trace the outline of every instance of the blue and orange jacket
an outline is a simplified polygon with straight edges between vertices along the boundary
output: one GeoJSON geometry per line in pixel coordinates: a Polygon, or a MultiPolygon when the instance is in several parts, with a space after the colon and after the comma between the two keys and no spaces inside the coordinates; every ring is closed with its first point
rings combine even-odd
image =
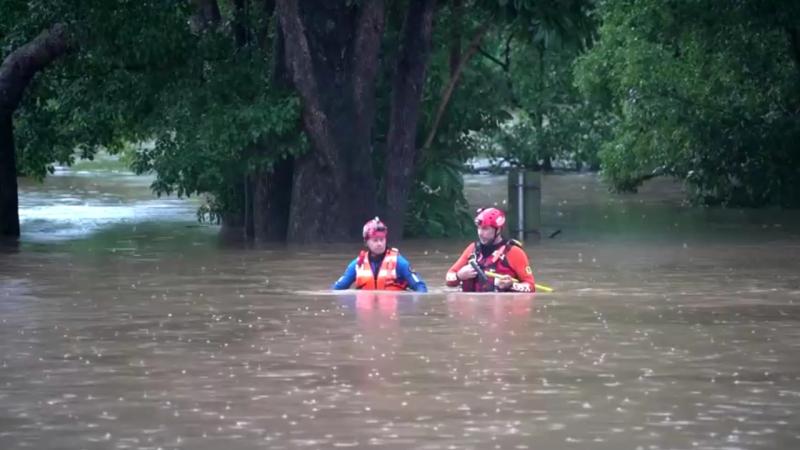
{"type": "Polygon", "coordinates": [[[331,287],[336,290],[348,289],[355,282],[355,289],[374,290],[403,290],[410,289],[417,292],[427,292],[427,287],[425,283],[411,268],[409,262],[394,248],[388,250],[381,261],[374,261],[370,259],[367,251],[362,251],[360,255],[350,263],[344,273],[331,287]]]}

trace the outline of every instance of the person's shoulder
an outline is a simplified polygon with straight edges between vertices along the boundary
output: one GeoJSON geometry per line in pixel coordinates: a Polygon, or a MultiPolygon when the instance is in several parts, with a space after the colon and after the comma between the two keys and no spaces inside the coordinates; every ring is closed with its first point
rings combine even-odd
{"type": "Polygon", "coordinates": [[[397,258],[397,266],[400,268],[408,268],[408,270],[413,272],[412,264],[411,263],[408,258],[407,258],[401,254],[398,253],[397,258]]]}
{"type": "Polygon", "coordinates": [[[516,239],[509,239],[506,241],[506,245],[507,245],[511,248],[516,247],[520,249],[524,249],[524,246],[523,242],[516,239]]]}
{"type": "Polygon", "coordinates": [[[510,240],[508,244],[507,254],[510,256],[513,255],[523,255],[527,256],[526,252],[522,245],[522,243],[516,240],[510,240]]]}
{"type": "Polygon", "coordinates": [[[406,265],[410,265],[408,258],[407,258],[398,251],[397,256],[397,261],[398,265],[402,265],[402,264],[406,265]]]}

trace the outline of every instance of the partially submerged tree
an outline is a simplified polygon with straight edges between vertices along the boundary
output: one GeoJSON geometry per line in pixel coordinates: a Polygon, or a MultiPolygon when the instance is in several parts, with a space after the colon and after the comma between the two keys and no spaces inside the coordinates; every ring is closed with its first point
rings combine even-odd
{"type": "Polygon", "coordinates": [[[18,194],[16,152],[13,117],[21,102],[23,96],[34,76],[67,52],[70,47],[66,24],[55,23],[30,41],[11,52],[0,65],[0,236],[16,236],[20,235],[18,209],[18,194]]]}
{"type": "Polygon", "coordinates": [[[78,149],[81,157],[91,157],[100,146],[116,151],[126,143],[143,143],[134,154],[134,169],[156,172],[155,192],[210,196],[204,212],[256,239],[302,242],[356,239],[364,219],[384,211],[394,233],[401,234],[406,220],[412,218],[414,233],[440,228],[452,215],[464,213],[457,168],[467,155],[459,149],[464,131],[494,125],[490,118],[507,100],[494,94],[495,82],[485,80],[485,61],[475,59],[483,43],[511,29],[519,29],[522,40],[531,32],[542,33],[559,23],[568,30],[572,13],[587,1],[511,2],[454,0],[446,2],[366,1],[231,0],[145,1],[113,5],[94,0],[78,4],[55,2],[51,5],[4,0],[4,8],[13,13],[0,23],[4,54],[10,54],[62,16],[74,40],[69,57],[34,79],[15,115],[17,167],[9,172],[43,176],[52,162],[70,162],[78,149]],[[438,189],[439,173],[450,174],[452,189],[438,189]],[[431,210],[441,208],[434,228],[431,210]],[[429,194],[448,192],[433,203],[429,194]]]}

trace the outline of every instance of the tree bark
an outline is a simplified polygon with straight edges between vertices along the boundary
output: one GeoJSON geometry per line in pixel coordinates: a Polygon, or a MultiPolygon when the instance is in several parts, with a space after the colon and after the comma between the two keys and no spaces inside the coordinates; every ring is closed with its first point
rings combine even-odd
{"type": "Polygon", "coordinates": [[[276,164],[269,172],[265,169],[255,175],[254,197],[255,206],[254,211],[254,230],[255,240],[261,242],[281,242],[287,240],[292,184],[293,158],[288,158],[276,164]]]}
{"type": "MultiPolygon", "coordinates": [[[[250,175],[253,183],[252,208],[252,234],[247,235],[258,242],[281,242],[286,240],[291,202],[291,198],[294,163],[294,157],[288,156],[271,167],[259,169],[250,175]]],[[[273,46],[273,56],[274,60],[271,75],[272,87],[276,89],[291,89],[291,82],[285,62],[284,55],[284,41],[281,29],[278,25],[273,46]]],[[[278,21],[274,14],[274,2],[267,0],[264,13],[272,14],[271,20],[278,21]]],[[[268,141],[261,151],[270,151],[268,141]]],[[[267,42],[263,39],[260,45],[266,48],[267,42]]]]}
{"type": "MultiPolygon", "coordinates": [[[[248,239],[254,238],[255,234],[255,229],[254,214],[257,207],[254,194],[256,185],[258,181],[256,173],[251,173],[245,168],[242,172],[242,207],[242,212],[241,217],[243,229],[242,232],[244,237],[248,239]]],[[[234,38],[235,54],[240,54],[249,45],[249,30],[247,26],[247,11],[248,5],[247,0],[229,0],[229,4],[232,10],[231,30],[234,38]]],[[[235,225],[239,221],[234,219],[236,213],[227,213],[225,216],[230,218],[227,226],[231,229],[225,233],[235,235],[234,229],[235,225]]]]}
{"type": "Polygon", "coordinates": [[[461,29],[463,25],[463,0],[452,0],[452,25],[450,37],[450,53],[449,58],[450,78],[452,79],[460,63],[461,55],[461,42],[462,38],[461,33],[461,29]]]}
{"type": "Polygon", "coordinates": [[[44,31],[31,41],[10,53],[0,66],[0,237],[18,237],[20,233],[18,209],[18,191],[16,159],[12,116],[19,105],[26,89],[35,74],[69,51],[70,46],[65,25],[59,23],[44,31]]]}
{"type": "Polygon", "coordinates": [[[64,54],[69,50],[69,45],[66,26],[59,23],[44,31],[31,41],[9,54],[0,66],[0,111],[7,112],[13,112],[17,108],[27,86],[35,74],[64,54]]]}
{"type": "Polygon", "coordinates": [[[16,169],[16,161],[12,119],[10,114],[0,114],[0,238],[17,238],[20,234],[20,228],[18,210],[18,189],[16,169]]]}
{"type": "Polygon", "coordinates": [[[275,37],[273,45],[273,63],[271,81],[274,87],[280,89],[291,90],[293,83],[286,60],[286,54],[284,33],[279,24],[277,25],[275,32],[275,37]]]}
{"type": "Polygon", "coordinates": [[[552,160],[550,156],[545,156],[544,155],[543,160],[541,167],[542,170],[547,173],[552,173],[553,169],[552,160]]]}
{"type": "Polygon", "coordinates": [[[376,203],[375,194],[376,185],[371,160],[371,137],[375,106],[374,86],[378,65],[378,54],[384,23],[384,1],[372,0],[353,5],[347,0],[277,0],[276,7],[285,41],[286,60],[293,83],[302,100],[304,128],[310,143],[310,150],[295,161],[291,204],[287,240],[296,243],[330,241],[354,240],[360,236],[360,227],[374,212],[376,203]]]}
{"type": "Polygon", "coordinates": [[[419,0],[410,3],[404,23],[400,45],[401,46],[393,78],[390,123],[387,138],[387,147],[385,181],[386,189],[387,224],[396,238],[402,238],[409,194],[413,181],[415,163],[417,151],[417,129],[423,90],[431,45],[432,24],[436,0],[419,0]]]}

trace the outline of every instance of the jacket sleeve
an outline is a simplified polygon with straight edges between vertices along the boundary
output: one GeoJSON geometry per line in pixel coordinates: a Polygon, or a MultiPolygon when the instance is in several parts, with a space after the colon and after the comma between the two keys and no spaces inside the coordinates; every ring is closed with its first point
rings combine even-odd
{"type": "Polygon", "coordinates": [[[398,255],[397,260],[397,275],[399,280],[403,280],[407,282],[410,289],[417,292],[427,292],[427,286],[423,279],[416,273],[412,271],[410,264],[406,258],[401,255],[398,255]]]}
{"type": "Polygon", "coordinates": [[[531,267],[527,256],[524,250],[519,247],[515,246],[510,248],[506,256],[509,265],[516,275],[517,281],[511,286],[511,291],[522,292],[535,292],[535,281],[531,267]]]}
{"type": "Polygon", "coordinates": [[[447,286],[452,287],[456,287],[460,285],[460,281],[456,275],[458,271],[468,263],[469,259],[474,252],[475,243],[470,243],[472,244],[468,245],[461,255],[450,268],[447,272],[445,281],[447,286]]]}
{"type": "Polygon", "coordinates": [[[352,285],[356,278],[356,265],[357,257],[348,265],[345,271],[341,277],[332,285],[332,289],[337,290],[346,290],[352,285]]]}

